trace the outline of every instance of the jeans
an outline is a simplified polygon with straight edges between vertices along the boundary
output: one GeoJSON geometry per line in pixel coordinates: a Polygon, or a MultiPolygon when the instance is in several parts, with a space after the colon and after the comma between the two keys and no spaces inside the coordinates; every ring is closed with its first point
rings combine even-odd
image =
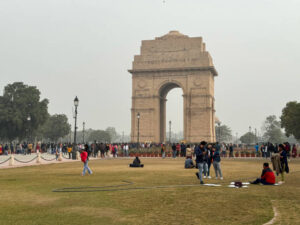
{"type": "Polygon", "coordinates": [[[198,163],[197,166],[198,164],[199,173],[199,177],[200,181],[203,181],[203,171],[204,163],[198,163]]]}
{"type": "Polygon", "coordinates": [[[210,172],[211,162],[210,160],[207,164],[207,176],[210,176],[210,172]]]}
{"type": "Polygon", "coordinates": [[[263,179],[258,178],[253,182],[251,183],[253,184],[257,184],[262,183],[264,185],[274,185],[269,183],[268,183],[263,179]]]}
{"type": "Polygon", "coordinates": [[[209,171],[207,162],[204,162],[203,165],[203,170],[204,176],[209,176],[209,171]]]}
{"type": "Polygon", "coordinates": [[[173,158],[176,158],[177,152],[176,150],[173,150],[173,158]]]}
{"type": "Polygon", "coordinates": [[[220,166],[220,162],[218,162],[214,161],[213,164],[213,165],[215,172],[216,177],[217,179],[219,174],[219,177],[223,177],[222,174],[221,167],[220,166]]]}
{"type": "Polygon", "coordinates": [[[87,170],[89,174],[92,174],[92,172],[90,168],[88,166],[88,160],[86,160],[85,164],[84,162],[84,166],[83,170],[82,175],[85,175],[86,171],[87,170]]]}

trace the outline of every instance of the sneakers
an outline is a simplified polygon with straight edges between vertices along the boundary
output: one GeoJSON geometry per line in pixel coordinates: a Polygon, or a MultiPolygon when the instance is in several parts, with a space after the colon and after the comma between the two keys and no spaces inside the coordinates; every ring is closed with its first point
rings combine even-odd
{"type": "Polygon", "coordinates": [[[202,181],[200,181],[200,184],[204,184],[204,182],[202,181]]]}
{"type": "Polygon", "coordinates": [[[209,179],[211,179],[211,176],[206,177],[209,179]]]}
{"type": "Polygon", "coordinates": [[[218,178],[219,177],[214,178],[217,180],[218,178]]]}
{"type": "Polygon", "coordinates": [[[205,178],[206,178],[206,176],[202,177],[205,178]]]}
{"type": "Polygon", "coordinates": [[[223,177],[220,177],[221,180],[223,180],[223,177]]]}

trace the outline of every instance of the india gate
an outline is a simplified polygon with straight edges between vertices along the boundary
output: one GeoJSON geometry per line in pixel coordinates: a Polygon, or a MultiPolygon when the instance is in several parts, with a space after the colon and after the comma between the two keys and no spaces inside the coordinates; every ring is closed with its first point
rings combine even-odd
{"type": "Polygon", "coordinates": [[[158,37],[153,40],[143,40],[140,51],[140,55],[135,55],[131,70],[128,71],[132,74],[132,97],[131,120],[131,141],[136,143],[138,134],[140,142],[166,142],[166,97],[169,91],[174,88],[181,88],[183,92],[183,115],[184,139],[188,142],[198,142],[204,140],[210,142],[215,142],[215,124],[214,93],[214,78],[218,74],[214,67],[212,59],[203,42],[202,37],[191,37],[182,34],[177,31],[171,31],[162,37],[158,37]],[[137,116],[138,112],[140,116],[138,130],[138,121],[137,116]]]}

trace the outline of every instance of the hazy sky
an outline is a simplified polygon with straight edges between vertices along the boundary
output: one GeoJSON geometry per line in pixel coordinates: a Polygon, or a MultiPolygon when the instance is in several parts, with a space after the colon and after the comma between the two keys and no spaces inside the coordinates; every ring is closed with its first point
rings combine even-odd
{"type": "MultiPolygon", "coordinates": [[[[215,80],[216,114],[223,123],[231,127],[234,133],[245,133],[250,125],[259,129],[266,116],[273,114],[279,116],[287,101],[299,100],[300,92],[300,1],[296,0],[218,0],[128,0],[0,0],[0,87],[1,93],[6,84],[18,81],[37,86],[42,91],[42,97],[50,100],[49,109],[50,113],[65,113],[73,124],[72,114],[73,100],[77,94],[80,101],[79,112],[79,124],[85,121],[87,127],[104,129],[108,126],[115,126],[119,132],[130,133],[131,83],[131,76],[127,71],[131,66],[134,55],[139,54],[141,40],[153,39],[167,33],[171,30],[178,30],[182,33],[191,36],[202,36],[212,57],[219,75],[215,80]]],[[[168,96],[167,120],[173,120],[173,130],[178,131],[182,129],[182,91],[173,89],[168,96]]]]}

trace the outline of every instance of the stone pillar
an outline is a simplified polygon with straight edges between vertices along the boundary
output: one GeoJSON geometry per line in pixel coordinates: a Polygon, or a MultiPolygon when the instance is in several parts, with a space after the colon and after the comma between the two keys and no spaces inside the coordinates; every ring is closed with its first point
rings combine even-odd
{"type": "Polygon", "coordinates": [[[13,166],[15,163],[14,158],[14,154],[11,154],[11,157],[9,161],[9,166],[13,166]]]}
{"type": "Polygon", "coordinates": [[[62,161],[62,152],[59,153],[58,161],[62,161]]]}
{"type": "Polygon", "coordinates": [[[36,163],[41,163],[41,161],[40,152],[38,150],[37,154],[37,158],[36,163]]]}

